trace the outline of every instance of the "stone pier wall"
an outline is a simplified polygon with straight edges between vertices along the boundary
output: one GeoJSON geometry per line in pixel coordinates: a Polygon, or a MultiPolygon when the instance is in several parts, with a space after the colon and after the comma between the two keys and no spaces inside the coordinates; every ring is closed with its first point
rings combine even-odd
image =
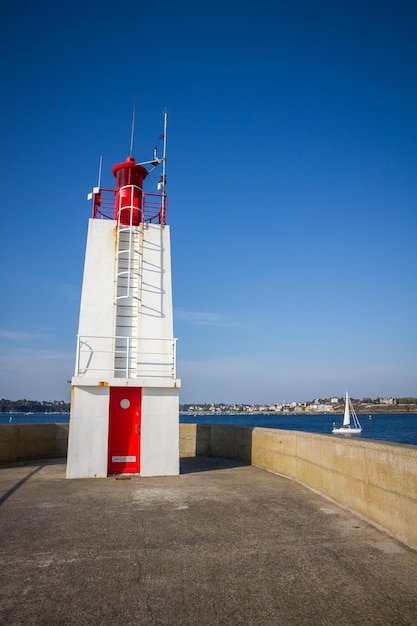
{"type": "Polygon", "coordinates": [[[55,458],[66,457],[68,442],[68,424],[26,424],[22,425],[12,424],[0,425],[0,464],[10,463],[35,459],[48,458],[55,458]]]}

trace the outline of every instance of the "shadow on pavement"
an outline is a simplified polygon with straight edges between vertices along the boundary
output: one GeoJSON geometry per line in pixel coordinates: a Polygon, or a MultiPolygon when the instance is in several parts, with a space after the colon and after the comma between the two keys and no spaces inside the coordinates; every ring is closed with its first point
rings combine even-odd
{"type": "Polygon", "coordinates": [[[38,466],[32,471],[28,473],[25,477],[20,480],[4,494],[0,498],[0,506],[12,495],[25,483],[34,475],[42,469],[45,466],[43,465],[38,466]]]}
{"type": "Polygon", "coordinates": [[[250,465],[249,463],[241,462],[233,459],[214,457],[200,456],[198,457],[184,457],[180,459],[180,474],[184,474],[199,473],[207,471],[211,471],[229,469],[237,467],[250,465]]]}

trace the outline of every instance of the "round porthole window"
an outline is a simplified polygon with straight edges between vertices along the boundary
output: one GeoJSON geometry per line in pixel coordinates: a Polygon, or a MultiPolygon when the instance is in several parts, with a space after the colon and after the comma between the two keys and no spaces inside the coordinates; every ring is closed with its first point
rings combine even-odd
{"type": "Polygon", "coordinates": [[[130,407],[130,401],[127,399],[122,399],[120,402],[120,404],[121,408],[126,409],[130,407]]]}

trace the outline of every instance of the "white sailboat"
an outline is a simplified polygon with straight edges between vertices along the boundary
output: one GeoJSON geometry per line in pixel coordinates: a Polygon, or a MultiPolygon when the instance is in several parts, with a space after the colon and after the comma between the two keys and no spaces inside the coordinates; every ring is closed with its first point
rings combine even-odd
{"type": "Polygon", "coordinates": [[[346,397],[344,415],[343,423],[341,427],[337,428],[334,422],[332,433],[339,434],[358,434],[362,432],[362,428],[353,406],[349,397],[348,392],[346,392],[346,397]]]}

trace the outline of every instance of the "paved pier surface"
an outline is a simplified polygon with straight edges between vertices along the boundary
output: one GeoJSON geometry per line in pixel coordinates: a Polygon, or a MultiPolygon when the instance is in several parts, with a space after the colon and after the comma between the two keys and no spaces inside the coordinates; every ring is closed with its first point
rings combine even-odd
{"type": "Polygon", "coordinates": [[[66,480],[64,461],[39,461],[0,468],[0,623],[4,625],[169,625],[290,625],[417,624],[417,553],[293,481],[253,468],[221,459],[183,459],[180,477],[66,480]]]}

